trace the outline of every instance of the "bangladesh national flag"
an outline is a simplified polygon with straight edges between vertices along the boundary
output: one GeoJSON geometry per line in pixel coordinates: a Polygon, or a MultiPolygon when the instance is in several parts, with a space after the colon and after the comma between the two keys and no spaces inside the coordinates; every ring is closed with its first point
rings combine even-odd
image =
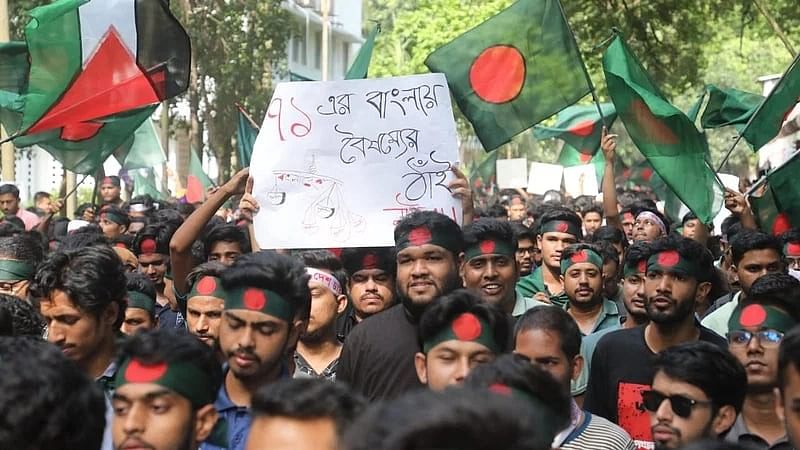
{"type": "Polygon", "coordinates": [[[767,174],[766,186],[762,195],[749,197],[751,207],[756,217],[759,227],[764,231],[775,235],[779,235],[793,227],[800,226],[800,179],[798,175],[800,171],[800,153],[798,153],[787,162],[767,174]]]}
{"type": "Polygon", "coordinates": [[[753,116],[742,133],[743,138],[749,142],[754,150],[758,150],[777,136],[788,116],[800,100],[800,65],[798,61],[800,55],[798,55],[753,116]]]}
{"type": "Polygon", "coordinates": [[[149,195],[154,199],[159,200],[166,199],[166,197],[157,186],[157,183],[154,170],[151,168],[146,169],[134,170],[131,172],[133,176],[134,188],[133,195],[136,196],[145,195],[145,194],[149,195]],[[146,172],[143,176],[142,172],[146,172]]]}
{"type": "MultiPolygon", "coordinates": [[[[538,125],[534,127],[534,136],[539,140],[551,138],[558,138],[570,145],[571,149],[590,156],[595,154],[600,147],[601,142],[603,122],[595,104],[589,105],[574,105],[567,108],[558,113],[555,124],[551,127],[538,125]]],[[[616,111],[612,103],[604,103],[600,105],[606,125],[609,129],[616,119],[616,111]]]]}
{"type": "Polygon", "coordinates": [[[368,70],[377,37],[381,30],[380,25],[376,25],[372,32],[371,31],[366,40],[360,49],[355,59],[345,76],[345,80],[362,79],[368,78],[368,70]]]}
{"type": "Polygon", "coordinates": [[[114,154],[123,169],[150,169],[165,162],[166,158],[163,149],[152,120],[145,120],[132,136],[128,138],[123,146],[117,150],[114,154]]]}
{"type": "Polygon", "coordinates": [[[702,127],[707,129],[712,128],[718,128],[728,126],[734,126],[740,133],[751,117],[758,106],[763,100],[763,96],[731,88],[722,89],[712,85],[707,86],[708,98],[708,102],[702,115],[701,120],[702,127]]]}
{"type": "Polygon", "coordinates": [[[623,123],[633,141],[667,185],[704,223],[710,223],[722,207],[724,190],[706,161],[708,146],[705,138],[686,115],[668,102],[651,81],[647,73],[629,49],[621,37],[617,35],[603,55],[603,67],[610,96],[623,123]]]}
{"type": "Polygon", "coordinates": [[[604,155],[600,150],[593,155],[584,153],[579,151],[568,143],[565,142],[558,157],[557,164],[565,167],[569,167],[588,164],[594,165],[595,170],[598,182],[598,186],[602,186],[602,180],[605,170],[605,163],[606,161],[604,155]]]}
{"type": "Polygon", "coordinates": [[[249,167],[256,138],[258,134],[258,127],[255,126],[245,114],[239,106],[237,113],[237,156],[241,167],[249,167]]]}
{"type": "Polygon", "coordinates": [[[490,151],[510,141],[512,137],[578,101],[591,91],[582,59],[558,0],[519,0],[509,7],[430,54],[424,63],[431,71],[445,73],[455,100],[462,112],[472,124],[485,150],[490,151]]]}
{"type": "Polygon", "coordinates": [[[189,169],[187,177],[186,199],[190,204],[204,201],[206,191],[214,185],[213,181],[210,178],[205,172],[202,166],[202,162],[196,151],[190,150],[190,160],[189,169]]]}
{"type": "Polygon", "coordinates": [[[492,186],[496,180],[496,165],[498,157],[497,152],[493,152],[485,157],[483,161],[474,168],[470,175],[470,181],[472,186],[476,188],[487,186],[492,186]]]}

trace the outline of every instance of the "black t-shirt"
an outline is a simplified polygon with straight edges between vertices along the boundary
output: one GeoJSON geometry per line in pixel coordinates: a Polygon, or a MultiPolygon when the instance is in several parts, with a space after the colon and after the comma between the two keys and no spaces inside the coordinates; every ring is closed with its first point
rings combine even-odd
{"type": "Polygon", "coordinates": [[[417,324],[413,323],[402,304],[398,304],[383,312],[367,318],[352,329],[346,340],[341,354],[336,380],[346,382],[370,401],[392,399],[406,392],[423,386],[418,379],[414,363],[414,356],[419,350],[417,324]]]}
{"type": "MultiPolygon", "coordinates": [[[[655,354],[646,344],[644,335],[645,325],[636,328],[619,330],[609,333],[599,341],[592,357],[591,369],[583,408],[590,412],[603,417],[625,429],[639,448],[653,448],[649,417],[642,404],[642,391],[649,389],[654,375],[653,362],[655,354]]],[[[727,341],[707,328],[701,327],[699,340],[713,343],[727,350],[727,341]]]]}

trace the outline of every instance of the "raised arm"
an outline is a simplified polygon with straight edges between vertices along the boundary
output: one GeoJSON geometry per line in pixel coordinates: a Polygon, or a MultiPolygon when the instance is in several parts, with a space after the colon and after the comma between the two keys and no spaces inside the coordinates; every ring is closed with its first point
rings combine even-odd
{"type": "Polygon", "coordinates": [[[604,127],[602,133],[601,146],[605,159],[605,169],[602,181],[603,205],[604,215],[607,225],[612,226],[624,231],[620,217],[617,200],[614,168],[616,144],[617,135],[607,133],[607,129],[604,127]]]}

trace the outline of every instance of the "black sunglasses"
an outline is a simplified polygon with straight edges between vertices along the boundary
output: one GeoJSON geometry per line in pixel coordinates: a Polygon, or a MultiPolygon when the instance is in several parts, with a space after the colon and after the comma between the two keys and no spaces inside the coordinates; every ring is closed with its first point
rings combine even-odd
{"type": "Polygon", "coordinates": [[[654,390],[650,390],[642,392],[643,402],[644,408],[651,412],[656,412],[661,405],[665,400],[669,400],[673,412],[680,417],[687,418],[691,415],[693,407],[700,405],[711,405],[712,401],[704,401],[694,400],[681,395],[674,395],[668,396],[654,390]]]}

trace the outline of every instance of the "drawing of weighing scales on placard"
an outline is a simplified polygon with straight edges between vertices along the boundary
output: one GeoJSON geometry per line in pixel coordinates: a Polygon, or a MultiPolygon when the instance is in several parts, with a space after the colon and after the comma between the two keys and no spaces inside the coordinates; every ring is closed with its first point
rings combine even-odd
{"type": "Polygon", "coordinates": [[[314,234],[327,231],[336,239],[342,241],[348,240],[353,232],[363,232],[366,227],[366,222],[363,216],[351,212],[344,200],[343,190],[343,183],[335,178],[302,171],[281,170],[273,171],[274,185],[266,194],[267,202],[272,206],[278,208],[285,206],[291,199],[291,204],[295,205],[299,204],[306,205],[302,219],[302,225],[307,233],[314,234]]]}

